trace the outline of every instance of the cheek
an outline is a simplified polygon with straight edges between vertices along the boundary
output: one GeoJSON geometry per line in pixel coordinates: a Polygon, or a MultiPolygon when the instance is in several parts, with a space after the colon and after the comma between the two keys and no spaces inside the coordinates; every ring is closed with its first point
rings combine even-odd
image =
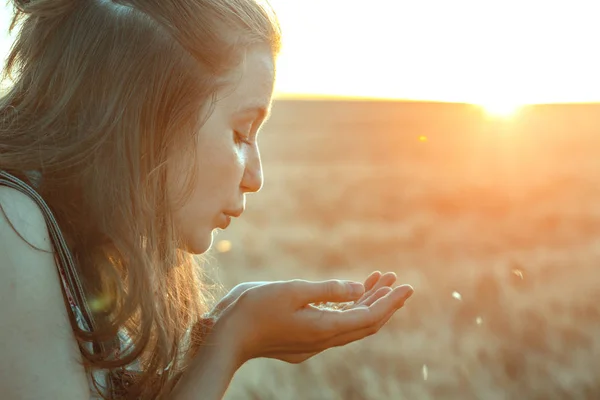
{"type": "Polygon", "coordinates": [[[238,179],[238,181],[241,181],[249,155],[250,150],[249,146],[244,144],[244,145],[237,147],[235,151],[235,160],[234,164],[238,179]]]}
{"type": "Polygon", "coordinates": [[[242,196],[240,188],[244,175],[247,162],[252,155],[253,148],[245,144],[239,145],[234,142],[232,137],[226,131],[216,134],[209,133],[197,140],[193,165],[181,168],[170,175],[170,187],[173,191],[178,190],[181,194],[185,189],[185,179],[191,168],[195,168],[195,178],[192,184],[192,190],[179,209],[175,210],[175,217],[177,228],[181,233],[190,250],[195,253],[202,253],[212,241],[212,233],[217,218],[223,210],[238,205],[242,196]]]}
{"type": "Polygon", "coordinates": [[[215,185],[226,191],[230,192],[233,184],[237,188],[241,182],[249,154],[249,146],[245,144],[237,144],[227,135],[223,135],[224,140],[220,140],[218,148],[213,151],[211,155],[211,160],[209,168],[214,172],[211,174],[216,180],[215,185]]]}
{"type": "Polygon", "coordinates": [[[185,202],[184,211],[188,219],[197,223],[204,219],[211,218],[222,209],[238,202],[238,192],[245,169],[246,161],[249,155],[248,145],[238,146],[224,134],[213,138],[215,140],[205,140],[199,141],[195,161],[195,179],[192,183],[193,187],[189,197],[185,202]]]}

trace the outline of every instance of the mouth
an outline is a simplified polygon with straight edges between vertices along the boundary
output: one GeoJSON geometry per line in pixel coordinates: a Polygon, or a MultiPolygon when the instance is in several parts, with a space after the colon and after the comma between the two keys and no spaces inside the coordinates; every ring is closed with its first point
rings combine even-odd
{"type": "Polygon", "coordinates": [[[223,229],[223,230],[227,228],[231,223],[232,218],[237,218],[241,216],[244,210],[243,209],[239,209],[231,211],[224,211],[221,215],[221,216],[218,227],[219,228],[223,229]]]}
{"type": "Polygon", "coordinates": [[[230,225],[232,216],[225,214],[221,214],[221,218],[220,219],[219,224],[217,227],[223,230],[228,229],[226,228],[230,225]]]}
{"type": "Polygon", "coordinates": [[[239,209],[228,211],[224,211],[223,214],[230,217],[237,218],[241,216],[244,211],[243,207],[239,209]]]}

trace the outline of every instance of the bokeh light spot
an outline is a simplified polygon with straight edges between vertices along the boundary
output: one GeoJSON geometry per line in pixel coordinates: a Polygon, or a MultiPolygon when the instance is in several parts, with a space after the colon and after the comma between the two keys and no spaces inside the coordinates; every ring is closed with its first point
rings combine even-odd
{"type": "Polygon", "coordinates": [[[232,243],[228,240],[221,240],[216,244],[216,248],[219,253],[225,253],[231,251],[232,247],[232,243]]]}

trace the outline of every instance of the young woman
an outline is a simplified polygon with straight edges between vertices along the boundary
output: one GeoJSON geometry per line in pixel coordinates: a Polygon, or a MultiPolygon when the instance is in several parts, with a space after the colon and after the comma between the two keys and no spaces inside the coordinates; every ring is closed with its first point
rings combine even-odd
{"type": "Polygon", "coordinates": [[[314,282],[300,280],[241,284],[210,309],[196,256],[210,248],[214,229],[227,227],[231,218],[242,215],[246,194],[260,190],[263,178],[256,136],[270,109],[281,32],[271,8],[254,0],[14,0],[17,11],[12,29],[20,29],[5,70],[13,85],[0,102],[0,380],[2,399],[221,399],[235,371],[248,360],[264,356],[297,364],[330,347],[343,345],[376,333],[413,292],[407,284],[392,289],[396,275],[373,273],[364,284],[337,280],[314,282]],[[349,303],[343,309],[323,309],[322,302],[349,303]]]}

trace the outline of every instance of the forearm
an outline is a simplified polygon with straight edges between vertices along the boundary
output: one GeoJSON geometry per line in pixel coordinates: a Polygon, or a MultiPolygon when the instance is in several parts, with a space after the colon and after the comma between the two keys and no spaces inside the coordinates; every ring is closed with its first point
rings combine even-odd
{"type": "Polygon", "coordinates": [[[212,334],[207,338],[206,342],[199,351],[195,359],[181,378],[174,389],[171,398],[175,400],[218,400],[222,399],[235,373],[243,363],[238,351],[238,345],[230,330],[224,329],[217,324],[212,334]]]}

